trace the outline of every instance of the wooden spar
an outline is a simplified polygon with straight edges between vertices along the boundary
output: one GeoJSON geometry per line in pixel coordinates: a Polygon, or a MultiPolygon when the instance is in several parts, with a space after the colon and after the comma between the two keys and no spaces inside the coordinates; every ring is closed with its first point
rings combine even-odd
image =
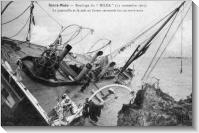
{"type": "Polygon", "coordinates": [[[167,19],[160,27],[151,37],[139,51],[139,48],[137,48],[141,46],[139,45],[128,60],[118,75],[118,76],[125,71],[130,64],[134,61],[136,57],[144,51],[146,47],[150,46],[152,41],[164,27],[174,16],[177,12],[178,14],[179,9],[184,5],[185,1],[183,2],[182,2],[180,6],[176,8],[172,14],[171,14],[169,18],[167,18],[167,19]]]}

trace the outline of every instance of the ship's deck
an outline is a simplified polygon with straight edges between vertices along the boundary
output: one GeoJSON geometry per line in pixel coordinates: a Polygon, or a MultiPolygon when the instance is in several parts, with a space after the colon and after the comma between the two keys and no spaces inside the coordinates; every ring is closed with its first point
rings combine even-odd
{"type": "MultiPolygon", "coordinates": [[[[40,83],[34,81],[22,71],[21,73],[22,79],[21,83],[22,82],[25,86],[33,95],[38,101],[41,107],[48,113],[50,112],[57,103],[57,99],[62,95],[65,93],[75,102],[77,106],[84,103],[86,98],[89,98],[92,94],[91,90],[94,89],[96,92],[97,88],[91,83],[85,90],[83,93],[80,92],[81,86],[77,85],[78,86],[65,86],[53,87],[44,85],[40,83]]],[[[22,43],[22,42],[14,40],[9,40],[11,41],[4,41],[1,47],[2,52],[1,50],[2,59],[7,61],[11,66],[14,71],[17,67],[16,63],[18,59],[24,57],[28,55],[34,56],[38,56],[42,53],[45,48],[45,47],[33,44],[22,43]],[[21,49],[19,51],[18,47],[19,48],[21,49]]],[[[113,83],[110,79],[109,81],[104,81],[97,83],[98,87],[101,87],[108,84],[113,83]]],[[[106,89],[106,92],[104,91],[103,93],[108,93],[106,89]]],[[[118,110],[120,109],[119,107],[118,110]]]]}

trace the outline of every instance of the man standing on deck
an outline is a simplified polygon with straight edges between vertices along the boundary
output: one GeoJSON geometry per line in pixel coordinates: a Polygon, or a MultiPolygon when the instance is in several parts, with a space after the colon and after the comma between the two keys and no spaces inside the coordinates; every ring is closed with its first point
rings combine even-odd
{"type": "Polygon", "coordinates": [[[103,104],[98,105],[96,104],[91,100],[89,101],[87,97],[83,110],[83,116],[86,118],[91,118],[89,119],[95,122],[99,121],[98,120],[98,117],[100,117],[102,108],[103,108],[103,104]]]}

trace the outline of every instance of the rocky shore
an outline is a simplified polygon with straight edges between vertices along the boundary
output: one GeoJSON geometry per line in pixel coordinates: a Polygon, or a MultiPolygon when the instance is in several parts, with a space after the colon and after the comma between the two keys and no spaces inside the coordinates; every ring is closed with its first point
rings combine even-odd
{"type": "MultiPolygon", "coordinates": [[[[141,89],[137,91],[134,101],[129,102],[129,104],[123,104],[122,108],[121,109],[118,113],[117,127],[118,126],[138,126],[136,127],[145,126],[192,126],[192,94],[185,99],[177,101],[172,97],[169,95],[165,93],[159,88],[152,85],[146,83],[141,89]]],[[[88,119],[88,118],[83,117],[83,116],[73,121],[70,125],[73,126],[95,126],[97,125],[88,119]]]]}
{"type": "Polygon", "coordinates": [[[138,91],[135,98],[133,103],[130,103],[126,105],[123,105],[122,109],[118,112],[118,118],[117,125],[120,126],[192,126],[192,94],[185,99],[184,100],[176,101],[172,97],[165,93],[161,91],[161,89],[148,84],[145,84],[142,89],[138,91]]]}

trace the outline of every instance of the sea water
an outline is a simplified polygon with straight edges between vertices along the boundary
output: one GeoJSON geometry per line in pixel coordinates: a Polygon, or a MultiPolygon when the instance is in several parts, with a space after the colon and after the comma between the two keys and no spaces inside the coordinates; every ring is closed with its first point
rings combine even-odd
{"type": "MultiPolygon", "coordinates": [[[[150,78],[154,77],[159,79],[159,81],[160,89],[171,96],[176,100],[184,99],[192,93],[192,58],[183,58],[182,63],[182,73],[180,73],[181,67],[181,59],[177,58],[164,58],[160,60],[159,61],[154,69],[151,73],[149,77],[150,78]]],[[[149,65],[150,61],[150,60],[145,58],[141,60],[138,65],[134,64],[135,70],[135,79],[136,80],[132,81],[131,87],[136,87],[134,88],[137,89],[139,88],[140,82],[149,65]],[[133,83],[135,83],[135,86],[134,85],[133,83]]]]}
{"type": "MultiPolygon", "coordinates": [[[[184,99],[192,93],[192,58],[184,58],[183,61],[182,69],[182,73],[180,73],[181,65],[181,60],[177,58],[164,58],[160,60],[159,61],[154,69],[150,75],[150,77],[155,77],[159,79],[159,85],[161,90],[171,96],[177,101],[181,99],[184,99]]],[[[104,126],[117,126],[117,123],[118,111],[121,110],[123,104],[128,104],[131,97],[128,91],[124,89],[121,89],[115,88],[115,91],[118,96],[117,100],[112,97],[109,98],[105,104],[98,122],[97,121],[97,125],[104,126]]],[[[130,67],[135,69],[135,79],[134,77],[131,84],[129,87],[133,90],[138,91],[141,87],[142,82],[141,80],[151,60],[148,58],[144,58],[140,60],[131,65],[130,67]]],[[[120,63],[118,59],[117,63],[120,63]]]]}

